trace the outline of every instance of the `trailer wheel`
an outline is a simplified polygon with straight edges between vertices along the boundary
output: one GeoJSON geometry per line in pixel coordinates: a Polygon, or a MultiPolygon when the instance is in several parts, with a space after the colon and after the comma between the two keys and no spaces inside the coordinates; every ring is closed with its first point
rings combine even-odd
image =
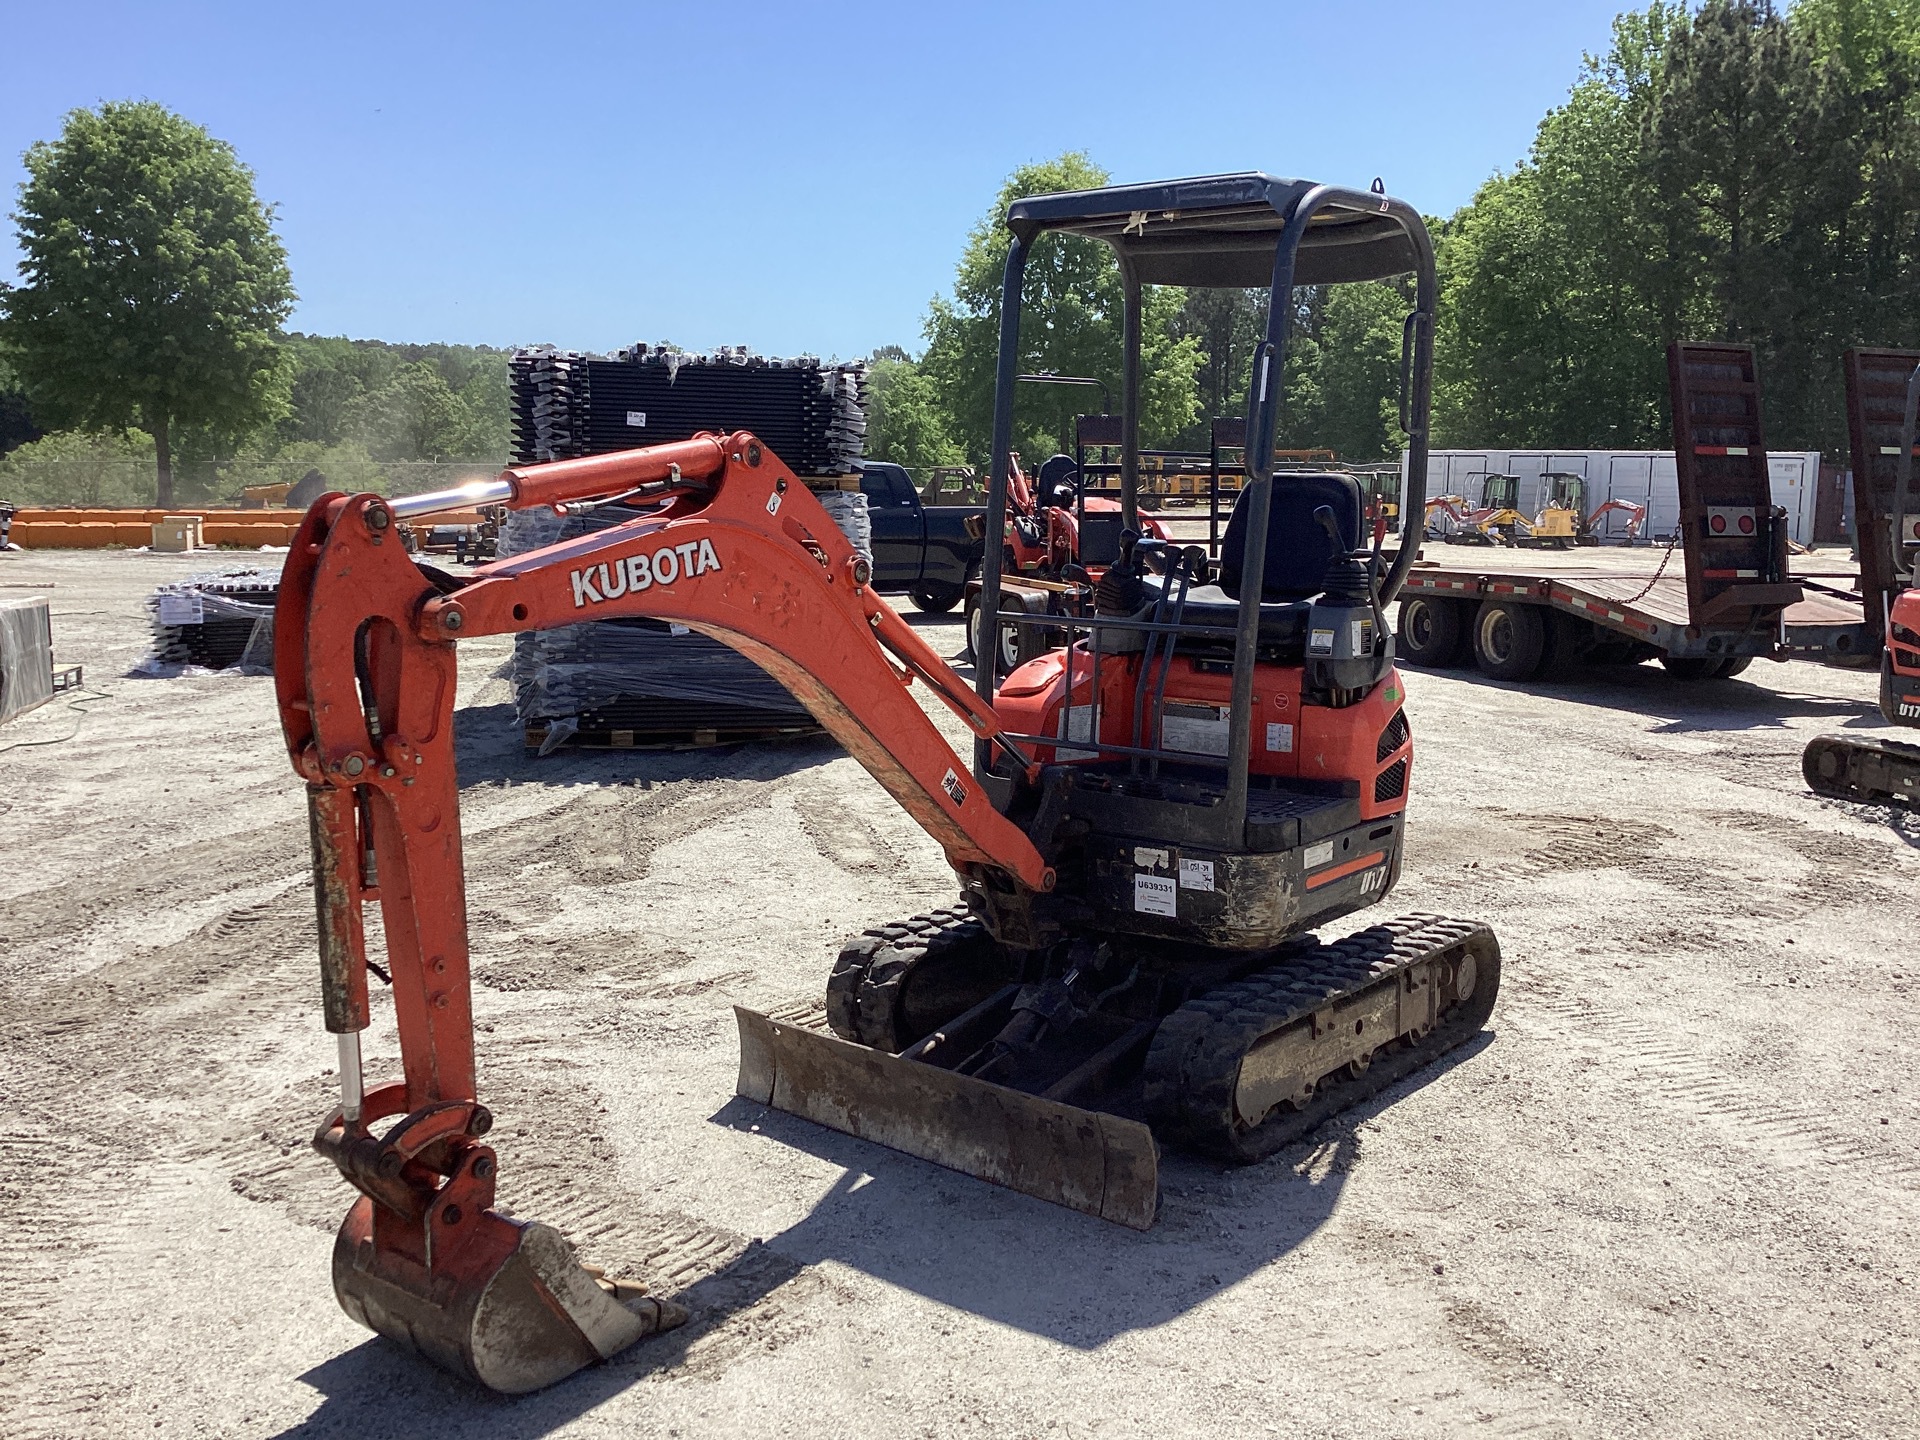
{"type": "Polygon", "coordinates": [[[1463,602],[1446,598],[1413,595],[1401,597],[1397,622],[1397,656],[1411,664],[1424,667],[1443,668],[1459,665],[1465,660],[1469,641],[1463,602]]]}
{"type": "MultiPolygon", "coordinates": [[[[999,626],[998,674],[1002,680],[1021,663],[1021,649],[1020,626],[1004,623],[999,626]]],[[[966,614],[967,655],[977,666],[980,662],[983,642],[982,614],[977,593],[968,598],[966,614]]]]}
{"type": "Polygon", "coordinates": [[[1754,657],[1743,655],[1731,657],[1723,660],[1719,678],[1731,678],[1743,673],[1751,664],[1754,657]]]}
{"type": "Polygon", "coordinates": [[[1483,600],[1476,616],[1472,636],[1475,662],[1480,670],[1491,678],[1502,680],[1526,680],[1539,671],[1545,652],[1547,633],[1546,622],[1540,606],[1503,599],[1483,600]]]}
{"type": "Polygon", "coordinates": [[[1580,668],[1594,645],[1594,627],[1587,621],[1558,609],[1549,609],[1546,615],[1547,635],[1539,675],[1548,679],[1566,679],[1580,668]]]}

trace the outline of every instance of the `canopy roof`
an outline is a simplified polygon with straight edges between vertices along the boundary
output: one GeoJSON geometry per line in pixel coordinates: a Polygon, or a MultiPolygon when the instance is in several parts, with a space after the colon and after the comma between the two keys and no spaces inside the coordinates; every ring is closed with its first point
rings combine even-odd
{"type": "MultiPolygon", "coordinates": [[[[1275,248],[1296,203],[1318,183],[1249,172],[1030,197],[1012,203],[1005,223],[1026,242],[1049,230],[1107,240],[1141,283],[1204,287],[1267,287],[1272,283],[1275,248]]],[[[1299,247],[1294,274],[1295,285],[1379,280],[1415,270],[1418,255],[1401,217],[1413,214],[1403,203],[1374,192],[1337,190],[1333,201],[1315,214],[1299,247]]]]}

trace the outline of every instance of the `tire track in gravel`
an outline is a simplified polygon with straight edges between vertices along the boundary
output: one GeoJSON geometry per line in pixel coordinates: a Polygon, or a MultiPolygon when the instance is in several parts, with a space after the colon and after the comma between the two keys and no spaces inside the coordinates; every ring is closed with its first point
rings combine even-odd
{"type": "Polygon", "coordinates": [[[1350,1314],[1329,1315],[1321,1324],[1313,1316],[1299,1317],[1277,1355],[1293,1370],[1313,1376],[1317,1403],[1325,1420],[1332,1421],[1342,1410],[1359,1422],[1359,1434],[1564,1438],[1572,1440],[1602,1432],[1578,1413],[1577,1403],[1545,1374],[1545,1358],[1482,1309],[1444,1303],[1432,1318],[1433,1333],[1425,1343],[1410,1343],[1406,1337],[1376,1341],[1353,1328],[1350,1314]]]}
{"type": "Polygon", "coordinates": [[[1646,1082],[1647,1095],[1672,1113],[1713,1127],[1774,1164],[1825,1165],[1844,1173],[1867,1175],[1904,1191],[1920,1191],[1920,1160],[1891,1154],[1836,1127],[1826,1115],[1753,1090],[1727,1075],[1716,1057],[1703,1054],[1684,1038],[1607,1008],[1557,982],[1535,974],[1523,982],[1524,1004],[1506,1008],[1509,1023],[1517,1017],[1567,1046],[1605,1057],[1610,1068],[1619,1072],[1630,1059],[1646,1082]]]}
{"type": "Polygon", "coordinates": [[[0,937],[0,972],[10,983],[34,986],[63,981],[100,957],[119,957],[129,950],[140,952],[143,932],[165,936],[191,933],[193,916],[221,906],[226,897],[248,893],[260,898],[299,885],[306,872],[307,848],[304,836],[289,838],[285,827],[273,827],[127,858],[85,870],[8,902],[6,934],[0,937]]]}
{"type": "Polygon", "coordinates": [[[130,1398],[140,1382],[122,1362],[126,1334],[114,1325],[99,1323],[97,1298],[145,1273],[151,1260],[151,1239],[124,1222],[133,1214],[165,1215],[192,1180],[186,1166],[130,1163],[129,1146],[110,1146],[76,1134],[55,1115],[7,1096],[12,1131],[0,1141],[12,1227],[0,1256],[0,1427],[18,1440],[63,1440],[102,1432],[100,1408],[130,1398]]]}

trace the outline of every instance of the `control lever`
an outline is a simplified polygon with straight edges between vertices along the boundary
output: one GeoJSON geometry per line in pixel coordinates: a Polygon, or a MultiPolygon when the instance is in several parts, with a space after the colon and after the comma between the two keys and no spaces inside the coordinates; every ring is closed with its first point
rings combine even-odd
{"type": "Polygon", "coordinates": [[[1373,620],[1375,637],[1386,636],[1386,624],[1380,596],[1377,566],[1360,564],[1355,557],[1357,552],[1348,552],[1335,513],[1330,506],[1320,505],[1313,512],[1313,518],[1329,539],[1334,557],[1329,564],[1325,585],[1328,594],[1351,595],[1353,588],[1363,587],[1373,620]]]}

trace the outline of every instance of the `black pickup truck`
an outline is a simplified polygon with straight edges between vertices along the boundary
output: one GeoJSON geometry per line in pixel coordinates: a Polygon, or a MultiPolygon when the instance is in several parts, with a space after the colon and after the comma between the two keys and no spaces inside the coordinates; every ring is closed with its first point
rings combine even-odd
{"type": "Polygon", "coordinates": [[[861,487],[866,496],[871,524],[875,587],[883,593],[906,593],[919,611],[937,614],[952,609],[963,597],[967,581],[979,571],[984,542],[969,535],[968,518],[985,514],[982,505],[925,505],[905,468],[886,462],[863,462],[861,487]]]}

